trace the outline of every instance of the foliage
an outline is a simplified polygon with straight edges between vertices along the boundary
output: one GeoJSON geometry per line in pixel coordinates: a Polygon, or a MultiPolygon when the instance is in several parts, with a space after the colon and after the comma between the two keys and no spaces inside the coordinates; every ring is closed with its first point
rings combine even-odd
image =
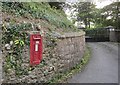
{"type": "Polygon", "coordinates": [[[17,16],[22,16],[28,18],[30,18],[31,15],[32,18],[38,19],[42,19],[47,21],[53,25],[57,26],[59,28],[74,30],[75,28],[72,23],[68,20],[67,19],[63,11],[59,10],[54,9],[56,8],[51,8],[49,4],[47,3],[37,3],[29,2],[25,3],[21,2],[22,3],[16,2],[3,2],[3,10],[1,11],[11,13],[16,15],[17,16]],[[28,16],[29,14],[30,16],[28,16]]]}
{"type": "Polygon", "coordinates": [[[6,63],[4,67],[6,72],[7,72],[8,74],[10,69],[14,70],[16,75],[18,76],[23,74],[27,74],[27,69],[28,71],[27,67],[26,69],[22,67],[21,66],[23,62],[22,54],[24,51],[24,46],[28,46],[29,44],[29,35],[25,32],[31,28],[31,24],[29,23],[22,23],[20,24],[15,24],[17,25],[13,24],[10,24],[6,26],[7,25],[2,25],[3,31],[2,41],[3,45],[7,45],[7,44],[11,47],[8,49],[6,48],[5,50],[7,51],[6,60],[5,58],[6,63]]]}
{"type": "Polygon", "coordinates": [[[79,12],[75,15],[77,16],[77,21],[83,22],[85,24],[85,28],[89,28],[90,28],[90,22],[93,22],[93,15],[95,7],[95,5],[93,3],[89,2],[79,2],[74,5],[72,6],[77,9],[74,11],[79,12]],[[88,27],[88,26],[89,26],[89,27],[88,27]]]}
{"type": "Polygon", "coordinates": [[[113,2],[115,3],[110,3],[112,4],[105,6],[101,11],[101,15],[102,13],[103,19],[102,24],[106,26],[110,26],[109,25],[113,26],[118,29],[120,29],[120,25],[119,22],[120,24],[120,19],[119,15],[120,11],[120,2],[113,2]],[[109,18],[110,17],[110,19],[106,19],[109,18]]]}
{"type": "MultiPolygon", "coordinates": [[[[22,67],[23,61],[24,60],[23,57],[24,49],[25,51],[26,47],[29,47],[30,42],[29,38],[29,34],[27,32],[31,30],[33,26],[37,26],[35,24],[27,23],[23,23],[15,24],[11,23],[7,24],[6,23],[2,25],[3,34],[2,39],[3,46],[4,48],[7,43],[10,47],[11,48],[7,49],[5,48],[6,55],[5,60],[6,64],[5,62],[4,69],[5,71],[8,75],[12,72],[10,71],[15,71],[15,75],[18,76],[24,75],[28,75],[28,72],[31,71],[32,68],[30,66],[26,68],[24,67],[22,67]],[[12,45],[11,43],[12,41],[12,45]]],[[[57,42],[57,38],[53,36],[51,31],[48,31],[45,36],[45,39],[43,43],[45,44],[45,48],[49,49],[47,51],[49,57],[53,57],[54,50],[53,50],[56,45],[57,45],[56,40],[57,42]]],[[[42,67],[46,65],[46,62],[43,60],[42,59],[40,66],[42,67]]]]}
{"type": "Polygon", "coordinates": [[[48,2],[48,3],[51,7],[55,7],[57,9],[62,9],[62,5],[66,3],[65,2],[61,2],[55,1],[53,2],[48,2]]]}
{"type": "MultiPolygon", "coordinates": [[[[10,46],[10,49],[5,49],[5,51],[7,51],[5,58],[5,62],[6,62],[4,66],[6,73],[11,73],[11,70],[15,71],[15,76],[27,75],[29,70],[33,70],[33,68],[29,67],[28,68],[22,67],[23,60],[23,56],[22,55],[24,51],[24,49],[27,45],[29,48],[30,39],[29,41],[29,36],[26,32],[26,31],[30,31],[32,28],[32,27],[31,23],[8,23],[7,21],[7,24],[4,24],[2,25],[3,35],[2,41],[3,45],[7,45],[6,44],[10,46]],[[12,42],[13,42],[13,44],[9,44],[12,42]]],[[[65,32],[66,30],[76,31],[75,27],[67,20],[66,16],[63,11],[59,10],[54,9],[56,8],[52,8],[47,4],[49,3],[35,3],[29,2],[31,3],[15,2],[3,2],[3,10],[2,8],[3,13],[6,12],[9,14],[12,14],[19,17],[22,17],[30,19],[41,19],[50,23],[49,25],[52,27],[49,27],[49,28],[55,27],[51,25],[55,25],[58,28],[63,28],[65,32]]],[[[50,31],[46,32],[45,39],[45,48],[47,48],[48,55],[46,55],[50,58],[53,57],[54,47],[58,44],[56,43],[57,39],[52,34],[53,30],[51,29],[48,30],[50,31]]],[[[46,63],[46,61],[42,60],[40,67],[44,66],[46,63]]],[[[44,70],[43,74],[46,75],[47,75],[44,70]]],[[[48,25],[44,22],[40,22],[43,23],[45,24],[43,25],[48,25]]],[[[55,54],[54,56],[56,56],[55,54]]]]}
{"type": "Polygon", "coordinates": [[[87,29],[88,28],[92,28],[90,26],[92,22],[94,25],[93,24],[94,28],[100,27],[113,26],[118,29],[120,28],[120,23],[119,25],[120,21],[119,13],[120,11],[120,2],[114,2],[109,5],[106,6],[100,9],[94,7],[96,6],[92,3],[90,2],[79,2],[74,5],[72,7],[76,9],[75,12],[79,12],[75,15],[77,16],[77,21],[83,22],[87,29]]]}

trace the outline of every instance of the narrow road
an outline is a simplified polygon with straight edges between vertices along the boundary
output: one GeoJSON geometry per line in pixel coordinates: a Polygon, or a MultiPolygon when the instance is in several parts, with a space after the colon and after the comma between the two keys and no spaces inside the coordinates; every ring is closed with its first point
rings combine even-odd
{"type": "Polygon", "coordinates": [[[0,48],[0,85],[2,82],[1,83],[2,78],[2,53],[0,48]]]}
{"type": "Polygon", "coordinates": [[[89,47],[91,48],[91,52],[92,52],[91,58],[88,64],[85,68],[84,71],[81,72],[75,75],[70,79],[69,78],[68,83],[118,83],[118,45],[114,43],[108,42],[91,42],[93,43],[88,43],[89,47]]]}
{"type": "MultiPolygon", "coordinates": [[[[0,85],[1,85],[2,82],[1,81],[2,81],[2,51],[1,51],[1,47],[0,47],[0,85]]],[[[2,30],[0,29],[0,40],[2,39],[2,30]]],[[[0,41],[0,44],[1,44],[1,41],[0,41]]],[[[1,18],[1,15],[0,15],[1,18]]],[[[1,23],[1,22],[0,23],[1,23]]],[[[1,45],[0,45],[1,46],[1,45]]]]}

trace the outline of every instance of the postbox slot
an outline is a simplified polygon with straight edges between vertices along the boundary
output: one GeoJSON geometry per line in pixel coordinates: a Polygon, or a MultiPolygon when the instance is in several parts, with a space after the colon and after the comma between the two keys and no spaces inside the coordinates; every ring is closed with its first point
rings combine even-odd
{"type": "Polygon", "coordinates": [[[34,40],[40,40],[42,38],[37,38],[33,37],[34,40]]]}
{"type": "Polygon", "coordinates": [[[35,46],[35,51],[38,51],[38,47],[39,41],[36,41],[35,46]]]}
{"type": "Polygon", "coordinates": [[[38,44],[35,44],[35,51],[38,51],[38,44]]]}

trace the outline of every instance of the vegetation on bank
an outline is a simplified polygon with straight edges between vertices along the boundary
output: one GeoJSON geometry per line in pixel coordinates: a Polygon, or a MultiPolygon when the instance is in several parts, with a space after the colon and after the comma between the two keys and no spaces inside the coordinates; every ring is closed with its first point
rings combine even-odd
{"type": "MultiPolygon", "coordinates": [[[[15,3],[11,2],[3,2],[3,13],[8,13],[18,17],[20,17],[20,16],[24,18],[30,19],[34,20],[32,19],[38,19],[48,21],[45,23],[51,24],[49,25],[54,25],[55,27],[53,28],[58,29],[63,29],[65,31],[75,31],[77,30],[73,24],[68,20],[66,15],[65,14],[63,10],[59,9],[55,9],[55,7],[50,8],[52,7],[47,3],[43,3],[43,2],[40,3],[36,2],[38,3],[32,2],[13,2],[15,3]]],[[[42,26],[42,23],[41,24],[42,26]]],[[[52,27],[51,28],[52,30],[52,27]]]]}
{"type": "MultiPolygon", "coordinates": [[[[49,4],[47,3],[38,3],[28,2],[30,3],[22,2],[3,2],[2,4],[3,8],[2,10],[3,16],[2,31],[2,43],[4,58],[3,69],[5,80],[5,82],[11,82],[11,79],[15,79],[17,81],[21,79],[23,77],[28,76],[30,72],[34,71],[35,68],[30,66],[29,65],[29,61],[25,61],[23,54],[27,54],[29,50],[29,46],[30,42],[29,38],[30,36],[29,32],[32,31],[38,31],[41,33],[42,33],[42,29],[45,33],[45,39],[43,42],[45,46],[45,52],[48,54],[45,56],[50,58],[57,55],[54,55],[54,48],[56,45],[57,40],[55,36],[54,35],[65,32],[72,32],[79,31],[67,18],[67,17],[63,11],[61,9],[51,8],[49,4]],[[24,63],[27,62],[27,64],[24,63]],[[47,52],[46,50],[47,47],[47,52]],[[28,50],[26,50],[27,48],[28,50]]],[[[50,66],[47,64],[45,59],[43,59],[40,64],[40,65],[36,67],[37,69],[37,67],[41,69],[42,68],[46,68],[46,65],[50,66]]],[[[45,74],[43,76],[49,75],[47,74],[49,73],[45,71],[41,74],[45,74]]],[[[27,81],[22,81],[22,80],[20,81],[25,82],[27,81]]],[[[28,56],[27,57],[30,55],[28,53],[28,56]]],[[[44,80],[43,82],[45,82],[44,80]]]]}

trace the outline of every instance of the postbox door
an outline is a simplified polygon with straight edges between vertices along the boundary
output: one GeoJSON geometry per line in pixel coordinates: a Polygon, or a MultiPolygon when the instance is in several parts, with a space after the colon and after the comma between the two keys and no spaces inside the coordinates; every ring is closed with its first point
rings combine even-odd
{"type": "Polygon", "coordinates": [[[31,65],[35,65],[39,64],[42,59],[42,39],[41,35],[37,34],[32,34],[30,37],[30,63],[31,65]]]}

